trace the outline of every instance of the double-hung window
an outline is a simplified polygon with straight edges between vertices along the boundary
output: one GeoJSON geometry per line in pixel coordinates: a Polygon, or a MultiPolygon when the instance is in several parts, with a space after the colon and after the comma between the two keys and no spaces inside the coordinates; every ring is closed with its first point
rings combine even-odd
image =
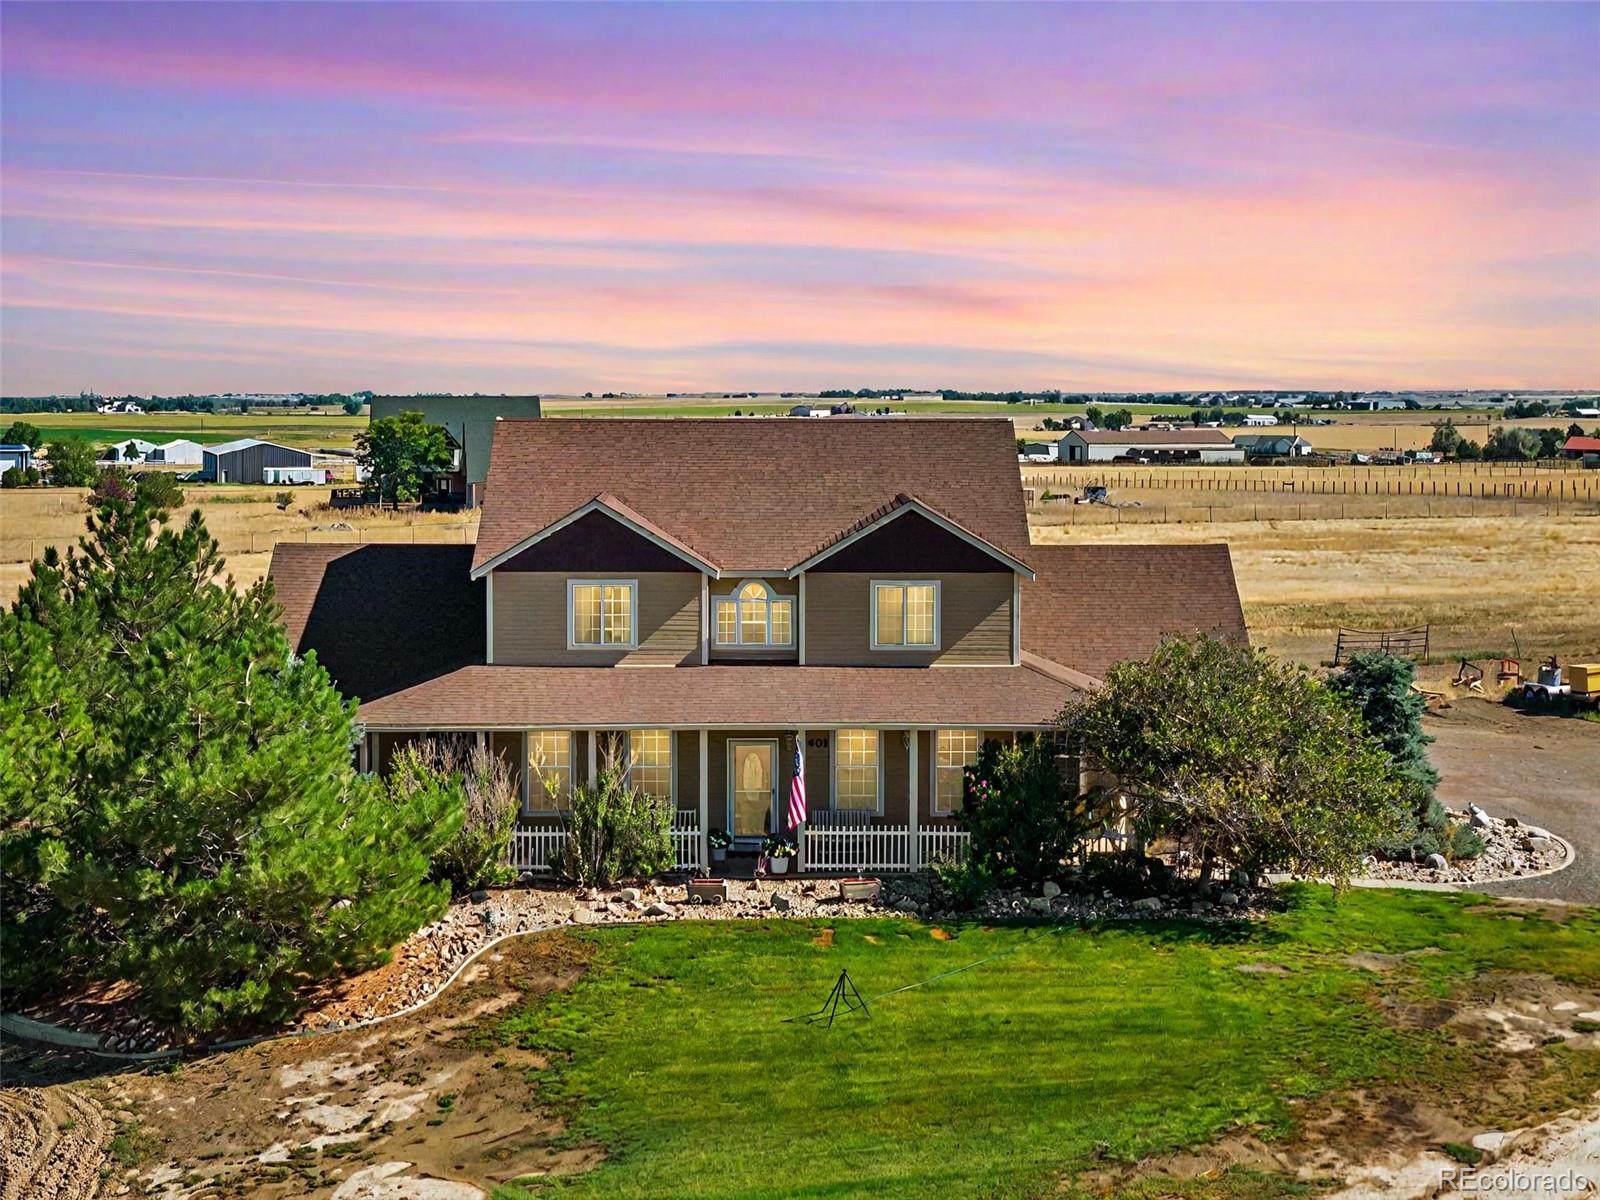
{"type": "Polygon", "coordinates": [[[880,731],[867,729],[840,729],[834,733],[834,759],[833,800],[836,811],[881,812],[880,763],[880,731]]]}
{"type": "Polygon", "coordinates": [[[673,799],[673,779],[672,732],[664,729],[636,729],[628,732],[628,777],[632,786],[649,795],[669,800],[673,799]]]}
{"type": "Polygon", "coordinates": [[[526,810],[530,812],[556,812],[570,809],[572,791],[573,735],[569,730],[534,730],[527,733],[528,777],[526,810]]]}
{"type": "Polygon", "coordinates": [[[933,812],[942,816],[959,812],[963,806],[965,769],[976,763],[981,742],[980,731],[972,730],[941,729],[937,731],[933,812]]]}
{"type": "Polygon", "coordinates": [[[937,649],[939,645],[939,584],[931,581],[872,581],[872,649],[937,649]]]}
{"type": "Polygon", "coordinates": [[[730,596],[717,598],[715,610],[715,641],[718,646],[788,647],[793,641],[793,599],[775,595],[766,584],[756,579],[745,583],[730,596]]]}
{"type": "Polygon", "coordinates": [[[631,648],[637,646],[636,599],[636,582],[629,580],[570,580],[568,586],[568,628],[570,648],[631,648]]]}

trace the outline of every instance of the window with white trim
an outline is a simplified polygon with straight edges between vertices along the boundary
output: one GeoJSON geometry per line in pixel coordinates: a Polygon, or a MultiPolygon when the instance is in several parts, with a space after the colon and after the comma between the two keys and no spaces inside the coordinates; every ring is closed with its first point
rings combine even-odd
{"type": "Polygon", "coordinates": [[[573,579],[568,586],[569,645],[575,648],[630,647],[637,645],[635,614],[636,585],[633,581],[611,580],[579,581],[573,579]]]}
{"type": "Polygon", "coordinates": [[[981,733],[975,730],[940,729],[936,736],[933,812],[940,815],[949,815],[960,811],[963,805],[965,769],[976,763],[981,743],[981,733]]]}
{"type": "Polygon", "coordinates": [[[877,649],[933,649],[939,646],[939,586],[937,582],[874,581],[872,585],[872,648],[877,649]]]}
{"type": "Polygon", "coordinates": [[[628,777],[631,785],[649,795],[670,800],[673,796],[673,736],[670,730],[661,729],[643,730],[637,729],[628,731],[628,777]]]}
{"type": "Polygon", "coordinates": [[[536,730],[527,732],[528,778],[526,812],[552,812],[570,809],[572,790],[573,735],[570,731],[554,730],[536,730]]]}
{"type": "Polygon", "coordinates": [[[730,596],[718,598],[715,605],[715,643],[720,646],[788,647],[793,642],[793,598],[777,595],[762,581],[752,580],[745,583],[730,596]]]}
{"type": "Polygon", "coordinates": [[[880,731],[867,729],[839,729],[834,733],[834,760],[833,801],[835,810],[880,812],[880,731]]]}

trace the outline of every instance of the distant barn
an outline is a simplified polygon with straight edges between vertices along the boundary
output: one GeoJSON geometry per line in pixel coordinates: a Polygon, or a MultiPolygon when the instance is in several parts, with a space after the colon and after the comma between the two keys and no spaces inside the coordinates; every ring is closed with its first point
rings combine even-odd
{"type": "Polygon", "coordinates": [[[264,473],[267,468],[290,467],[311,467],[313,459],[309,452],[251,438],[204,447],[201,477],[207,481],[221,483],[262,483],[265,479],[264,473]]]}

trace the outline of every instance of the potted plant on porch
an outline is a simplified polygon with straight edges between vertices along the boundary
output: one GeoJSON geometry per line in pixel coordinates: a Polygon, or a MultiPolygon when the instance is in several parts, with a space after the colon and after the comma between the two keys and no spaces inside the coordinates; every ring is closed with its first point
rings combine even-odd
{"type": "Polygon", "coordinates": [[[764,840],[763,850],[769,860],[770,873],[774,875],[787,874],[790,860],[797,854],[798,848],[794,842],[787,837],[780,835],[770,835],[764,840]]]}
{"type": "Polygon", "coordinates": [[[720,862],[725,861],[728,850],[734,840],[728,832],[720,828],[712,828],[707,835],[713,861],[720,862]]]}

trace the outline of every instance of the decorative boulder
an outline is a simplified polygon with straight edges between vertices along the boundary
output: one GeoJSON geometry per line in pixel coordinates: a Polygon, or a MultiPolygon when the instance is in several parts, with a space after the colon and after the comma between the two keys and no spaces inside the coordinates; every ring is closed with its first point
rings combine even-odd
{"type": "Polygon", "coordinates": [[[1153,912],[1160,911],[1163,903],[1159,897],[1151,896],[1134,901],[1131,907],[1135,910],[1153,912]]]}
{"type": "Polygon", "coordinates": [[[1424,862],[1424,866],[1429,869],[1436,871],[1443,871],[1448,869],[1448,862],[1443,856],[1437,853],[1432,853],[1427,856],[1424,862]]]}
{"type": "Polygon", "coordinates": [[[1060,895],[1062,890],[1059,885],[1052,881],[1045,881],[1042,886],[1041,891],[1042,897],[1047,901],[1060,895]]]}

